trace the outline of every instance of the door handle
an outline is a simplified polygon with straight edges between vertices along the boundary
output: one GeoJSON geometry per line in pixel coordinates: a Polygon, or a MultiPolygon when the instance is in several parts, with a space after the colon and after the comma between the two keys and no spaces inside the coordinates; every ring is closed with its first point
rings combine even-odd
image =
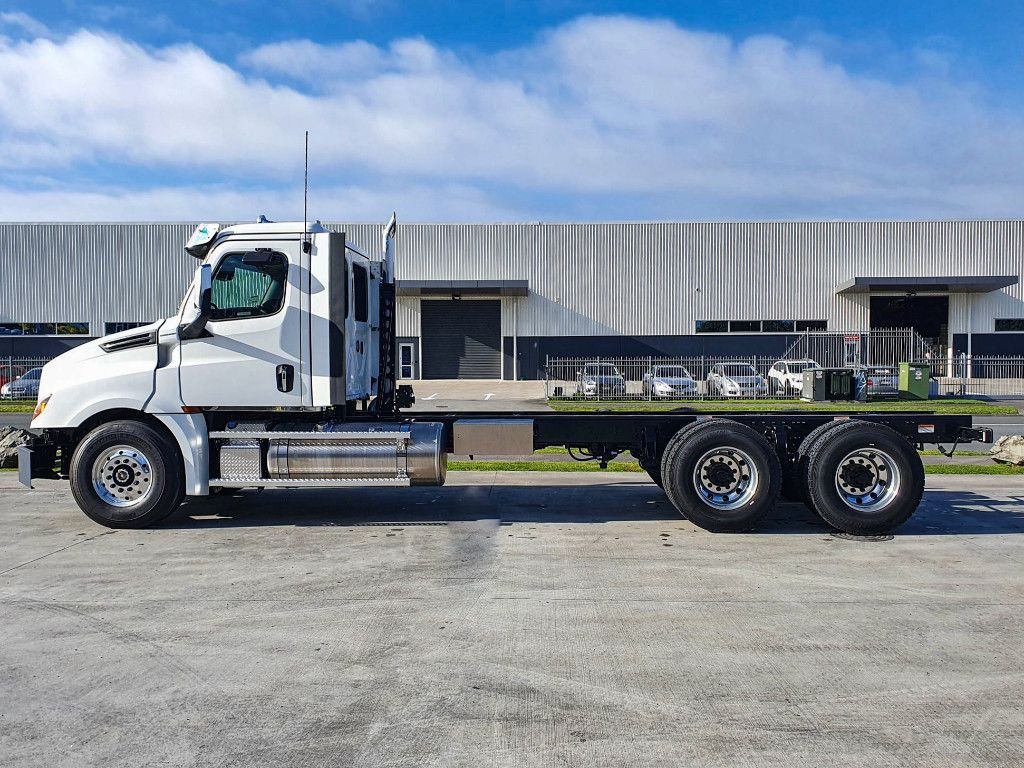
{"type": "Polygon", "coordinates": [[[277,387],[280,392],[290,392],[294,384],[294,366],[287,364],[282,364],[277,366],[276,371],[277,387]]]}

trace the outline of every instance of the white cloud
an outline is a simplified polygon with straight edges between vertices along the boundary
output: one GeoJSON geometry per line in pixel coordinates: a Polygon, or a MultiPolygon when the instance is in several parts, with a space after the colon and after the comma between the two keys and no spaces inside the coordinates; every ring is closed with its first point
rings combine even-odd
{"type": "MultiPolygon", "coordinates": [[[[328,46],[302,39],[257,47],[232,66],[191,45],[152,50],[115,36],[82,30],[61,40],[0,41],[0,168],[75,173],[84,162],[193,175],[231,190],[286,188],[300,171],[302,130],[312,133],[312,158],[319,172],[336,179],[333,188],[351,190],[337,201],[358,206],[377,182],[391,195],[406,191],[424,218],[504,218],[524,211],[514,201],[539,196],[544,218],[586,217],[588,199],[603,218],[620,208],[635,218],[639,198],[662,216],[684,218],[696,212],[721,218],[747,218],[764,214],[806,216],[1020,216],[1024,189],[1024,120],[987,105],[976,85],[957,83],[929,59],[920,76],[897,83],[850,73],[813,45],[795,45],[775,36],[754,36],[742,40],[685,30],[670,22],[623,17],[584,17],[551,30],[522,48],[485,56],[466,56],[419,39],[399,39],[382,48],[359,40],[328,46]],[[466,216],[452,216],[452,204],[467,205],[466,216]],[[434,194],[458,190],[452,199],[434,194]]],[[[121,201],[143,218],[170,218],[158,210],[147,214],[131,201],[71,191],[68,195],[93,211],[121,201]]],[[[166,189],[152,190],[149,204],[177,208],[166,189]]],[[[0,197],[0,218],[11,219],[6,200],[0,197]]],[[[198,208],[184,218],[207,216],[198,208]]]]}
{"type": "MultiPolygon", "coordinates": [[[[7,221],[55,220],[59,221],[191,221],[200,219],[238,221],[253,220],[262,213],[274,220],[302,220],[302,187],[264,187],[240,189],[226,186],[198,187],[181,186],[141,189],[118,187],[81,188],[55,185],[51,183],[40,189],[29,190],[0,186],[0,219],[7,221]]],[[[437,186],[383,184],[379,186],[313,186],[310,196],[310,219],[382,222],[396,209],[403,221],[519,221],[537,217],[527,212],[500,204],[473,187],[455,184],[437,186]]]]}
{"type": "Polygon", "coordinates": [[[46,37],[51,35],[49,28],[44,24],[24,12],[0,12],[0,29],[7,27],[12,27],[18,29],[31,36],[36,37],[46,37]]]}

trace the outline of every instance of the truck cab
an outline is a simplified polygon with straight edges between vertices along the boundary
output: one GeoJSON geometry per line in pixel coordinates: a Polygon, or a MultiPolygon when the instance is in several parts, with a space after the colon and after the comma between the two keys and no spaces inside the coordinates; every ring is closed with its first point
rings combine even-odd
{"type": "MultiPolygon", "coordinates": [[[[291,432],[334,432],[332,444],[346,441],[338,424],[397,415],[393,381],[381,388],[381,375],[393,380],[391,360],[381,367],[381,319],[393,317],[393,307],[381,307],[382,294],[393,300],[394,218],[383,231],[380,257],[373,259],[339,233],[302,222],[277,223],[261,218],[260,222],[221,228],[213,223],[199,226],[185,248],[198,262],[177,314],[140,328],[114,334],[76,348],[44,366],[31,427],[43,431],[79,499],[102,523],[153,521],[147,512],[158,463],[179,466],[162,468],[161,475],[180,468],[183,493],[205,496],[226,473],[236,485],[259,480],[292,480],[286,468],[284,477],[267,477],[265,454],[250,451],[248,475],[231,474],[220,453],[238,462],[240,440],[211,438],[224,430],[279,431],[281,423],[292,422],[291,432]],[[147,450],[137,444],[140,435],[122,434],[109,451],[81,456],[96,429],[110,431],[111,425],[146,432],[147,450]]],[[[396,436],[396,460],[384,478],[364,465],[363,479],[409,479],[397,460],[398,442],[407,450],[408,436],[396,436]]],[[[361,445],[375,440],[367,432],[396,430],[353,424],[361,445]]],[[[40,473],[48,451],[37,445],[36,468],[28,473],[40,473]]],[[[349,446],[358,466],[372,450],[360,451],[349,446]]],[[[324,479],[307,465],[306,474],[324,479]]],[[[342,479],[354,479],[353,473],[341,471],[342,479]]]]}

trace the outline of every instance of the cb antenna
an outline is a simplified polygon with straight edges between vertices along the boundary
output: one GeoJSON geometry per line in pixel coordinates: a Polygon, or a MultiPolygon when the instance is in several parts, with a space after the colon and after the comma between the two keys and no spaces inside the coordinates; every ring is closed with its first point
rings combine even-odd
{"type": "Polygon", "coordinates": [[[311,244],[308,235],[308,167],[309,145],[309,131],[305,130],[305,136],[304,159],[304,189],[303,212],[303,249],[305,253],[311,253],[311,244]]]}

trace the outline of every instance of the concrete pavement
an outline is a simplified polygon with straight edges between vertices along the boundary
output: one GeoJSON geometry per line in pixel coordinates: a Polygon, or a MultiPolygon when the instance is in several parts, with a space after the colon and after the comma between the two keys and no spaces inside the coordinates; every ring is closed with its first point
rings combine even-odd
{"type": "Polygon", "coordinates": [[[19,490],[12,472],[0,477],[0,764],[24,766],[252,765],[427,766],[822,766],[1017,766],[1024,763],[1024,478],[931,477],[922,509],[892,541],[868,542],[832,536],[803,506],[784,505],[758,534],[711,535],[680,519],[654,484],[635,474],[452,473],[445,488],[245,492],[234,498],[194,502],[158,530],[113,532],[94,525],[76,510],[64,482],[42,482],[36,491],[19,490]]]}

